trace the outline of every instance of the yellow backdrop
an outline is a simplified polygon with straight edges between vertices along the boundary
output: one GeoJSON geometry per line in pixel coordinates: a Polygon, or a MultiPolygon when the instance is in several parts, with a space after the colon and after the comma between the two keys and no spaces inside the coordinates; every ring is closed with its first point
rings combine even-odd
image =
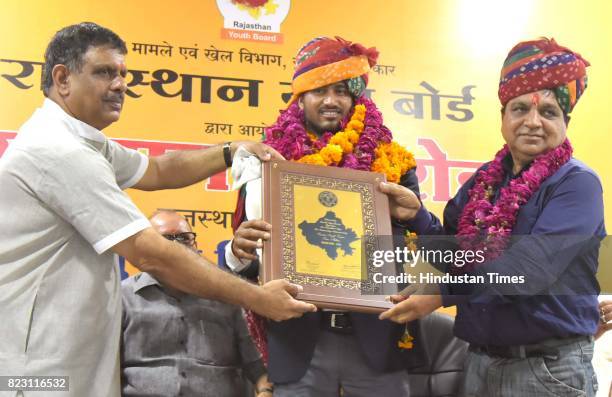
{"type": "MultiPolygon", "coordinates": [[[[612,205],[609,158],[612,124],[608,108],[612,82],[612,60],[608,38],[612,36],[612,8],[606,0],[579,3],[567,0],[515,0],[509,3],[486,0],[387,0],[381,3],[364,0],[270,0],[264,8],[255,10],[233,4],[231,0],[165,1],[102,1],[66,0],[3,2],[0,17],[0,156],[16,131],[42,101],[40,86],[40,65],[47,42],[60,27],[83,21],[94,21],[117,32],[127,42],[130,91],[121,120],[104,131],[109,137],[120,138],[122,143],[153,154],[240,139],[261,139],[262,127],[275,120],[292,77],[292,59],[298,48],[313,37],[338,35],[380,49],[379,67],[370,74],[370,90],[397,140],[416,154],[425,204],[439,215],[445,202],[480,162],[488,161],[502,144],[497,86],[500,67],[508,50],[518,41],[543,36],[553,37],[560,43],[580,52],[593,65],[589,69],[589,87],[574,112],[569,131],[577,156],[596,170],[603,181],[606,207],[612,205]]],[[[193,222],[204,255],[217,262],[217,245],[231,236],[230,218],[234,208],[235,192],[229,192],[229,177],[224,174],[181,191],[128,192],[146,215],[158,208],[180,209],[193,222]]],[[[605,272],[609,262],[605,259],[600,266],[605,272]]],[[[612,220],[607,210],[607,224],[612,220]]]]}

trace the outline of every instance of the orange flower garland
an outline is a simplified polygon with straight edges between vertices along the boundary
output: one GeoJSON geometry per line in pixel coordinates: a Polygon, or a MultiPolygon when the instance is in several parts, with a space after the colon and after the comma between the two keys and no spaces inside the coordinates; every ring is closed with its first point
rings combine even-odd
{"type": "Polygon", "coordinates": [[[412,337],[409,333],[406,328],[405,332],[402,336],[397,342],[398,348],[402,349],[406,349],[408,350],[413,348],[414,346],[414,337],[412,337]]]}
{"type": "MultiPolygon", "coordinates": [[[[341,160],[345,153],[352,153],[354,146],[358,141],[360,135],[363,130],[364,126],[363,122],[365,118],[365,106],[360,104],[355,106],[354,112],[350,120],[347,124],[344,130],[338,132],[330,138],[329,143],[317,153],[304,156],[297,161],[301,163],[320,165],[337,165],[341,160]]],[[[317,139],[310,135],[311,139],[317,139]]]]}
{"type": "MultiPolygon", "coordinates": [[[[345,128],[332,136],[327,145],[322,148],[319,152],[304,156],[296,161],[301,163],[318,165],[333,166],[338,165],[346,154],[352,153],[364,128],[364,124],[366,108],[363,104],[359,104],[354,107],[354,112],[345,128]]],[[[375,150],[375,160],[372,162],[371,171],[383,173],[387,176],[387,180],[391,182],[398,183],[402,175],[417,165],[413,155],[397,143],[393,141],[389,143],[381,143],[375,150]]],[[[312,140],[317,139],[312,134],[308,134],[312,140]]]]}
{"type": "Polygon", "coordinates": [[[408,170],[416,166],[416,162],[413,155],[408,151],[397,143],[393,141],[392,142],[380,144],[375,150],[376,158],[372,164],[371,170],[375,172],[380,172],[386,174],[388,181],[396,183],[400,181],[401,176],[405,174],[408,170]]]}

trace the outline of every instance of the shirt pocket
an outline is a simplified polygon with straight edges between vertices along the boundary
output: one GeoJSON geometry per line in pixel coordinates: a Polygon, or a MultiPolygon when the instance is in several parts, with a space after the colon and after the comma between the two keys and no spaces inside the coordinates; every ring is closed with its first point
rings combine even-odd
{"type": "Polygon", "coordinates": [[[175,309],[168,305],[163,305],[149,305],[145,307],[135,307],[130,310],[130,319],[127,324],[123,337],[125,359],[129,360],[133,358],[137,360],[141,358],[157,358],[177,355],[184,351],[184,347],[180,345],[180,341],[184,339],[184,330],[181,329],[183,325],[180,320],[180,315],[175,309]]]}
{"type": "Polygon", "coordinates": [[[235,331],[230,324],[224,324],[199,318],[192,326],[189,333],[190,333],[188,349],[196,360],[203,364],[222,366],[234,366],[239,364],[239,357],[237,353],[237,341],[235,335],[235,331]]]}

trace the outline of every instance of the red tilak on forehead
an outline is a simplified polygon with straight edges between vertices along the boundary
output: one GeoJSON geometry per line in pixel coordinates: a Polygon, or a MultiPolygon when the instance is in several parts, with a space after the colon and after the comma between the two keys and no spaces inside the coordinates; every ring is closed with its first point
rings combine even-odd
{"type": "Polygon", "coordinates": [[[540,101],[540,96],[538,92],[532,94],[532,104],[536,106],[538,105],[540,101]]]}

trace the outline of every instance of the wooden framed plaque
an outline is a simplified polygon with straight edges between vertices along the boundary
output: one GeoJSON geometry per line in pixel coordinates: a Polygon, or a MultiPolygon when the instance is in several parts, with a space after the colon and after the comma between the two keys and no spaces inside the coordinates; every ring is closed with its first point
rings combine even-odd
{"type": "Polygon", "coordinates": [[[392,306],[384,297],[397,292],[395,284],[376,282],[374,274],[395,275],[395,269],[388,266],[376,267],[372,259],[375,251],[393,250],[388,198],[377,189],[378,182],[386,180],[383,174],[332,167],[309,165],[286,161],[272,161],[263,163],[262,192],[263,219],[273,226],[273,237],[263,245],[263,262],[260,267],[260,278],[263,282],[284,278],[305,288],[297,298],[314,304],[318,307],[365,312],[380,312],[392,306]]]}

